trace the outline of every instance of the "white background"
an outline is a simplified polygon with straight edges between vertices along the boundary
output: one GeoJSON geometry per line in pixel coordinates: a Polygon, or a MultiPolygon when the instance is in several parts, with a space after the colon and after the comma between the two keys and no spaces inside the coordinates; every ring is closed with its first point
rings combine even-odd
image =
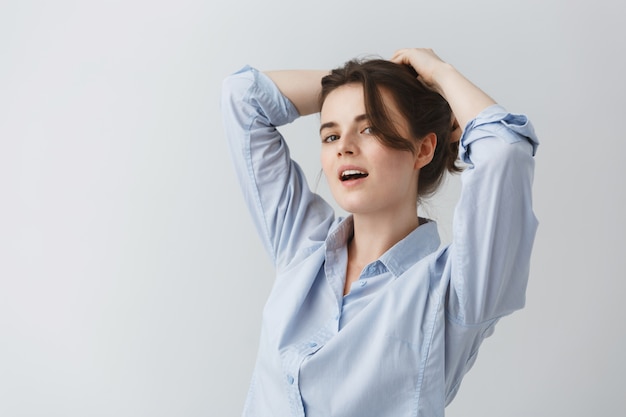
{"type": "MultiPolygon", "coordinates": [[[[625,416],[624,384],[626,341],[623,309],[626,249],[624,158],[625,36],[622,7],[618,1],[529,0],[359,1],[198,1],[60,1],[4,0],[0,9],[0,416],[236,416],[241,412],[256,352],[261,310],[273,279],[272,270],[249,220],[228,159],[219,110],[220,82],[228,74],[249,63],[263,70],[286,68],[331,68],[355,56],[376,55],[388,58],[399,47],[430,46],[511,111],[528,113],[542,141],[536,160],[535,205],[540,224],[533,256],[526,308],[501,322],[494,336],[485,342],[476,364],[447,412],[447,416],[625,416]]],[[[315,115],[285,128],[294,154],[313,182],[319,170],[315,115]]],[[[439,220],[444,241],[450,237],[449,218],[459,185],[455,177],[429,205],[427,214],[439,220]]]]}

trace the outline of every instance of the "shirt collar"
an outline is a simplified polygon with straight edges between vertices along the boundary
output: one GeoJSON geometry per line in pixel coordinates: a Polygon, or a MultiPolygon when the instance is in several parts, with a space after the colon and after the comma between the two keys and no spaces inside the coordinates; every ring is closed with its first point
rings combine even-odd
{"type": "Polygon", "coordinates": [[[327,250],[332,251],[345,247],[349,238],[353,235],[353,219],[352,215],[345,218],[340,218],[335,227],[331,229],[326,239],[326,246],[327,250]]]}
{"type": "Polygon", "coordinates": [[[383,254],[379,259],[393,275],[397,278],[416,263],[436,250],[440,244],[440,239],[438,234],[436,222],[429,220],[415,229],[383,254]]]}
{"type": "MultiPolygon", "coordinates": [[[[408,269],[423,258],[434,252],[440,246],[440,239],[438,234],[436,222],[427,219],[427,222],[419,226],[383,254],[378,260],[397,278],[408,269]]],[[[351,215],[340,220],[335,228],[329,234],[326,240],[326,244],[327,250],[332,251],[346,247],[348,239],[353,235],[353,219],[351,215]]]]}

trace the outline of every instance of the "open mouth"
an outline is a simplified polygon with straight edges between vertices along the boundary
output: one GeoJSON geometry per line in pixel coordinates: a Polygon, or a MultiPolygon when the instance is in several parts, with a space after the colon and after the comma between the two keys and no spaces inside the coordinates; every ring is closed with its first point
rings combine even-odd
{"type": "Polygon", "coordinates": [[[356,170],[346,170],[340,173],[340,180],[343,181],[356,180],[354,179],[364,178],[368,176],[368,173],[362,171],[356,170]]]}

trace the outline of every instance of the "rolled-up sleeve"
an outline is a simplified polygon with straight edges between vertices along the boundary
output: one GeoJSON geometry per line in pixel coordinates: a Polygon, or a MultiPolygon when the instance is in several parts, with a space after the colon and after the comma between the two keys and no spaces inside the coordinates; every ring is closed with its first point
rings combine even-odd
{"type": "Polygon", "coordinates": [[[523,307],[529,272],[531,252],[538,223],[532,208],[532,187],[534,168],[534,156],[539,144],[533,128],[526,116],[510,114],[498,104],[486,109],[466,127],[460,143],[460,157],[468,166],[462,175],[462,192],[454,214],[453,237],[449,258],[451,275],[447,304],[447,314],[457,323],[472,325],[488,322],[523,307]]]}
{"type": "Polygon", "coordinates": [[[288,147],[277,127],[294,121],[299,115],[294,105],[285,97],[268,77],[250,66],[245,67],[225,79],[222,85],[222,101],[221,106],[224,126],[235,168],[245,200],[263,244],[277,266],[283,266],[289,263],[295,253],[307,239],[316,235],[324,236],[334,216],[333,209],[317,195],[310,191],[301,168],[291,159],[288,147]]]}

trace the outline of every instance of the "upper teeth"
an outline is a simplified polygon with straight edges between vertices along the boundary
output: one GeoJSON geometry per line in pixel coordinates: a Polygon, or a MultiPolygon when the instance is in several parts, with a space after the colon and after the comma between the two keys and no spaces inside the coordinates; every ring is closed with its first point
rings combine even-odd
{"type": "Polygon", "coordinates": [[[352,175],[363,174],[363,175],[366,173],[356,170],[347,170],[342,172],[342,176],[347,176],[352,175]]]}

